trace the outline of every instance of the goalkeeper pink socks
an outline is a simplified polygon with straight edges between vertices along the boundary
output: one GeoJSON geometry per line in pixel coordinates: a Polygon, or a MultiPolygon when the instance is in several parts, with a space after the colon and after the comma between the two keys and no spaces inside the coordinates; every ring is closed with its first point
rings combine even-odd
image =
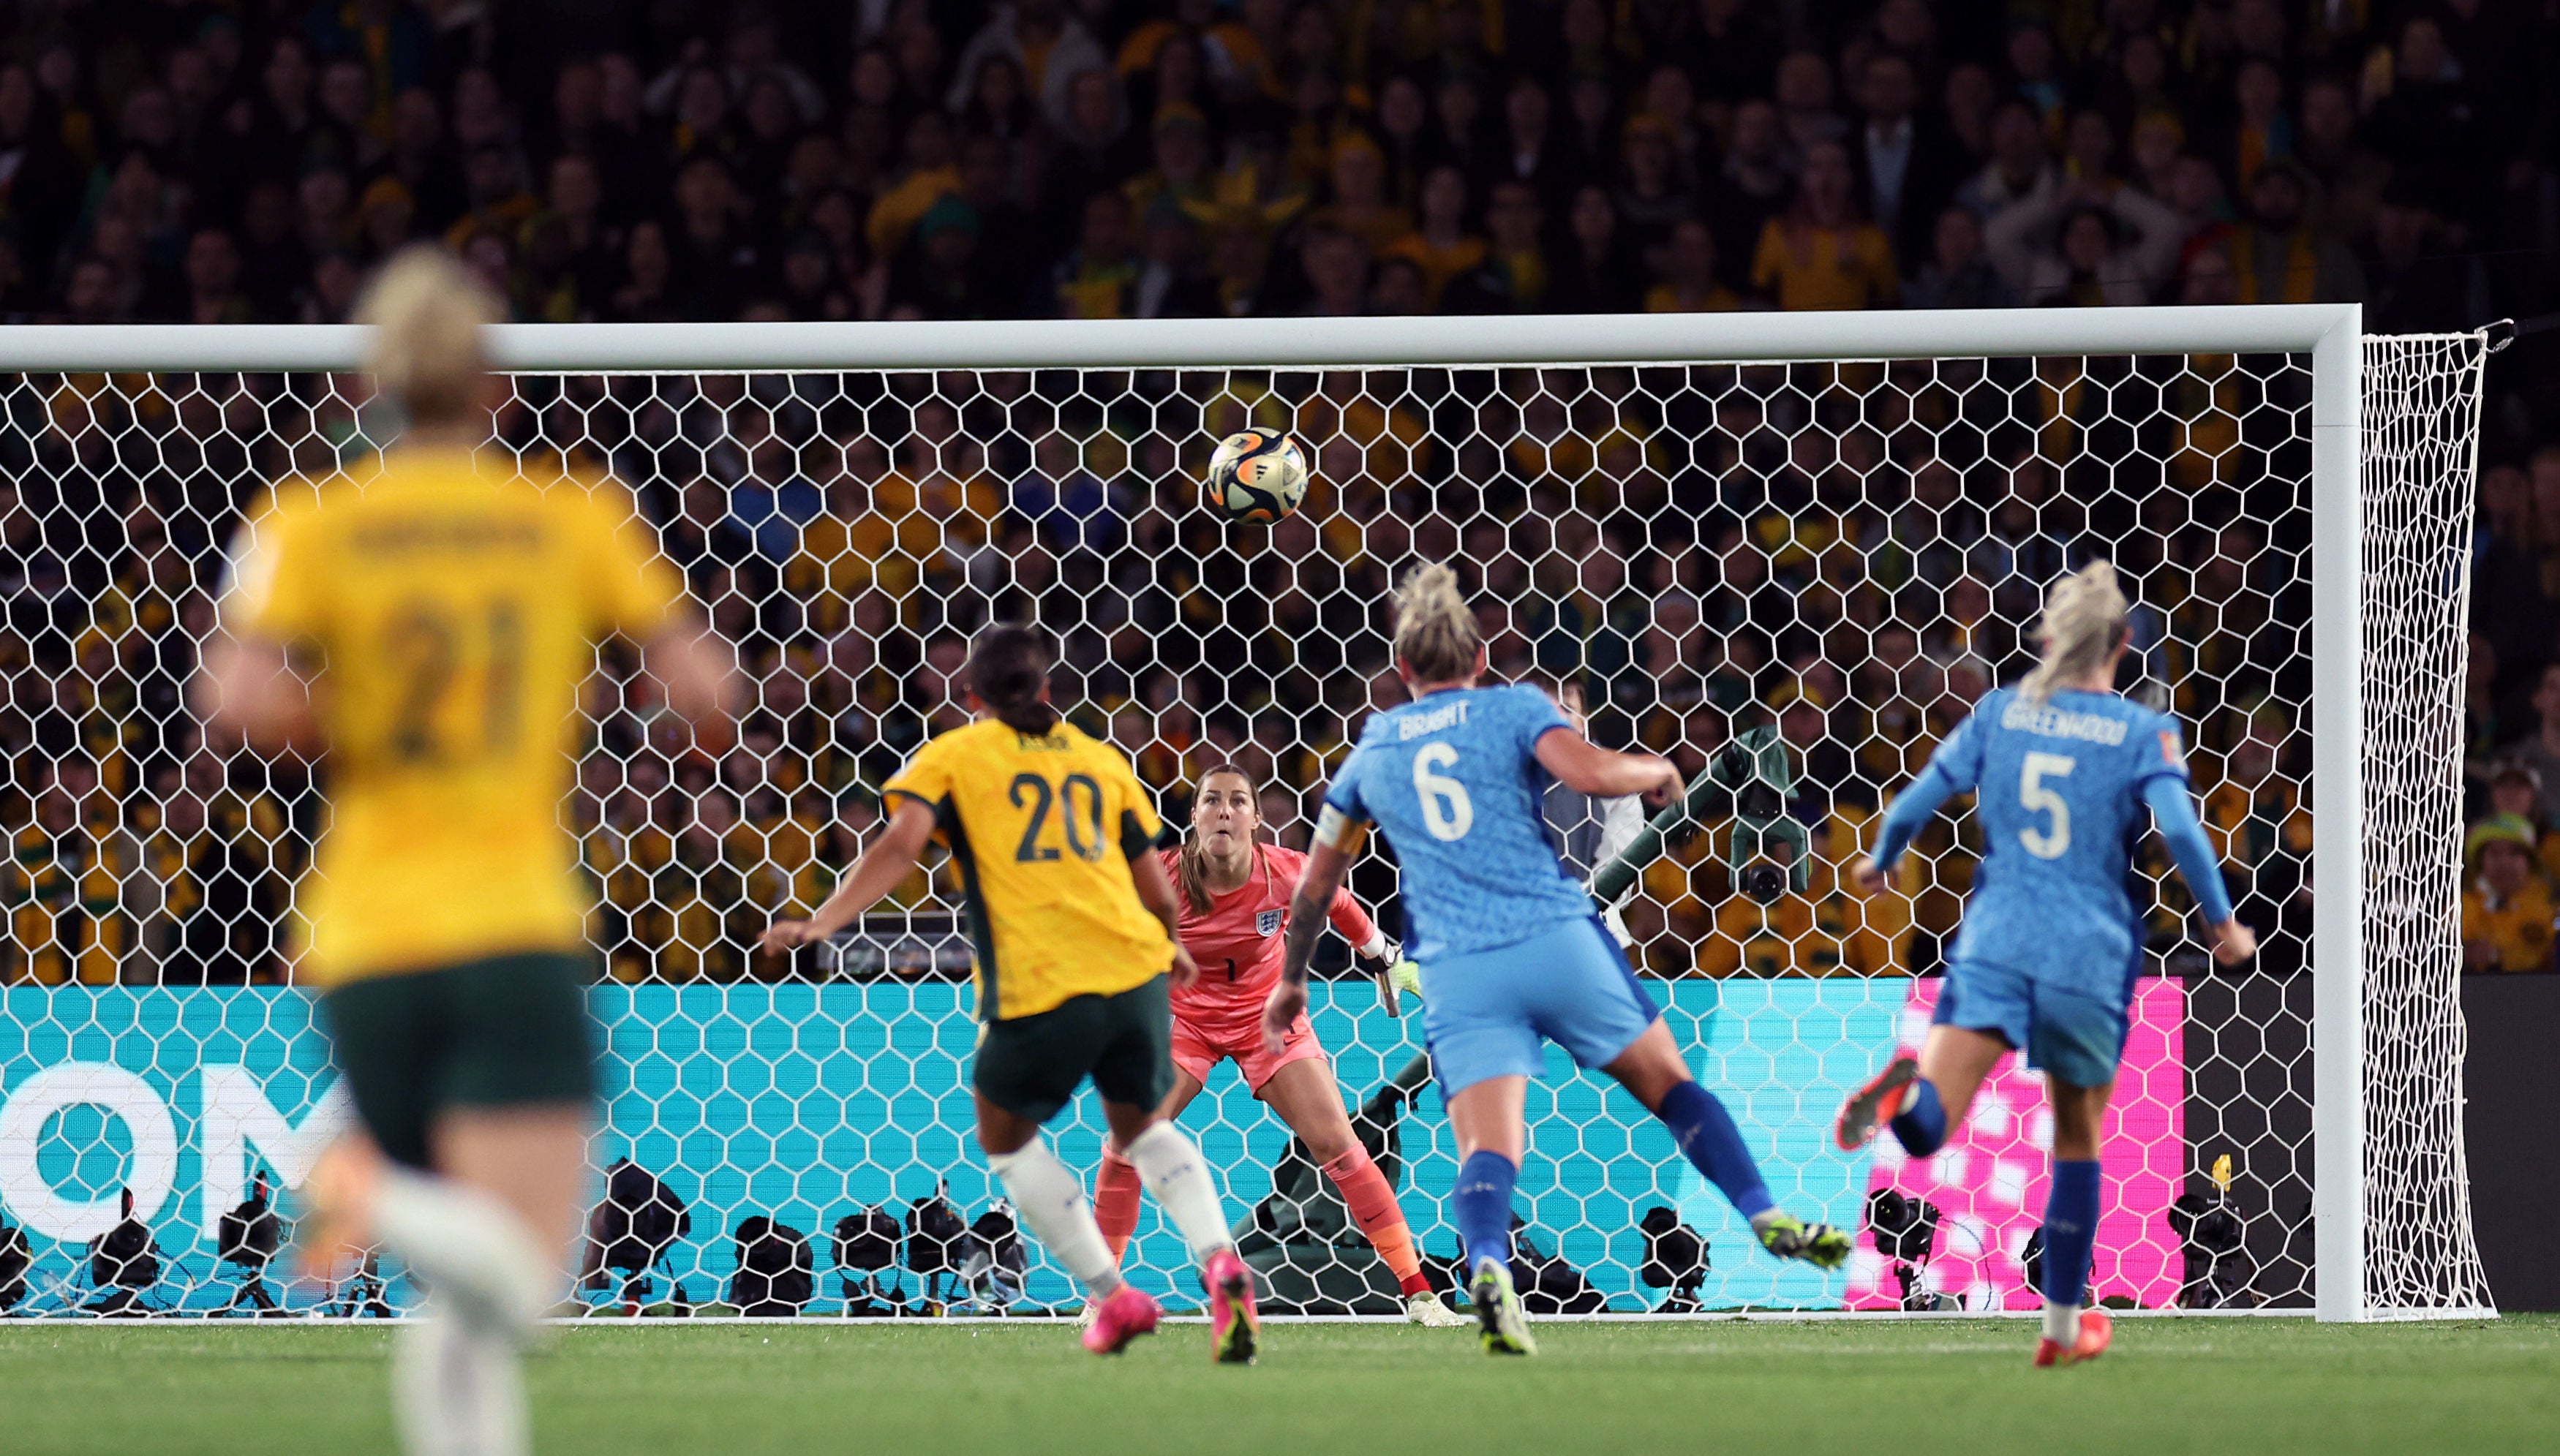
{"type": "Polygon", "coordinates": [[[1321,1167],[1343,1197],[1359,1228],[1398,1278],[1401,1292],[1408,1295],[1430,1290],[1422,1274],[1410,1230],[1388,1183],[1364,1147],[1355,1144],[1351,1150],[1321,1167]]]}
{"type": "MultiPolygon", "coordinates": [[[[1428,1290],[1411,1233],[1389,1184],[1364,1148],[1357,1147],[1322,1166],[1322,1171],[1342,1196],[1356,1223],[1395,1275],[1404,1294],[1428,1290]]],[[[1093,1214],[1115,1260],[1123,1258],[1138,1221],[1142,1179],[1133,1163],[1105,1148],[1096,1184],[1093,1214]]]]}
{"type": "Polygon", "coordinates": [[[1093,1208],[1094,1217],[1116,1262],[1122,1258],[1138,1221],[1142,1181],[1136,1167],[1106,1145],[1097,1178],[1093,1208]]]}

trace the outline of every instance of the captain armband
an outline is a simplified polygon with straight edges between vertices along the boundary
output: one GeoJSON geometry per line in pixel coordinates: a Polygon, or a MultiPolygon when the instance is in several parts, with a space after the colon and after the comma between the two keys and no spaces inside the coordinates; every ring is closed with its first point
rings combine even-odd
{"type": "Polygon", "coordinates": [[[1367,827],[1364,822],[1356,820],[1337,807],[1327,803],[1322,809],[1313,834],[1312,845],[1330,846],[1349,856],[1357,853],[1362,844],[1367,827]]]}

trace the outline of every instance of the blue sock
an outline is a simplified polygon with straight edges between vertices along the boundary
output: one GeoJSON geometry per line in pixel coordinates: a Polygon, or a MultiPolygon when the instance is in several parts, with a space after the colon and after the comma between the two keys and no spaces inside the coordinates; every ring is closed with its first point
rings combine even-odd
{"type": "Polygon", "coordinates": [[[1890,1121],[1889,1126],[1908,1154],[1917,1157],[1925,1157],[1939,1150],[1946,1142],[1946,1113],[1934,1083],[1924,1077],[1915,1080],[1907,1091],[1901,1109],[1890,1121]]]}
{"type": "Polygon", "coordinates": [[[1484,1259],[1491,1258],[1508,1267],[1512,1253],[1511,1226],[1513,1197],[1519,1169],[1510,1159],[1490,1150],[1480,1149],[1467,1158],[1460,1168],[1452,1196],[1453,1211],[1470,1272],[1484,1259]]]}
{"type": "Polygon", "coordinates": [[[2100,1164],[2095,1161],[2056,1161],[2045,1213],[2042,1292],[2048,1303],[2077,1306],[2085,1302],[2086,1287],[2100,1213],[2100,1164]]]}
{"type": "Polygon", "coordinates": [[[1665,1095],[1656,1114],[1671,1131],[1683,1154],[1747,1218],[1755,1218],[1774,1208],[1774,1202],[1742,1140],[1737,1127],[1720,1100],[1693,1080],[1680,1080],[1665,1095]]]}

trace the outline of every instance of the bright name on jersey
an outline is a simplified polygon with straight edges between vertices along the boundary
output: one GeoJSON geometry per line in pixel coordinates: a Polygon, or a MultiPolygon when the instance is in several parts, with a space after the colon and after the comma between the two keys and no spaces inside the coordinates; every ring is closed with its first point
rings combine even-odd
{"type": "Polygon", "coordinates": [[[2075,713],[2045,705],[2032,704],[2022,699],[2011,699],[2002,712],[2000,725],[2006,729],[2115,745],[2123,743],[2129,726],[2125,722],[2100,715],[2075,713]]]}
{"type": "Polygon", "coordinates": [[[1463,725],[1467,719],[1468,704],[1462,701],[1427,713],[1418,714],[1398,721],[1398,737],[1400,741],[1442,730],[1456,725],[1463,725]]]}

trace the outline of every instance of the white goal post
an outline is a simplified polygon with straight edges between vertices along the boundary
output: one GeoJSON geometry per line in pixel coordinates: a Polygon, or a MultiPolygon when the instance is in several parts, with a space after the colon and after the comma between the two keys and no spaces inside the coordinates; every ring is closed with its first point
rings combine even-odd
{"type": "MultiPolygon", "coordinates": [[[[2472,1317],[2494,1313],[2474,1242],[2462,1143],[2462,1015],[2459,990],[2460,741],[2470,571],[2467,551],[2486,344],[2480,336],[2368,338],[2353,304],[1876,313],[1209,321],[500,326],[494,355],[504,371],[527,376],[737,376],[1063,371],[1098,396],[1125,372],[1315,373],[1330,370],[1685,370],[1703,366],[1877,366],[1898,362],[2278,357],[2309,382],[2302,408],[2267,394],[2266,426],[2307,447],[2309,665],[2307,813],[2320,893],[2309,894],[2311,1270],[2300,1291],[2321,1321],[2472,1317]]],[[[343,375],[357,370],[363,335],[356,327],[24,327],[0,331],[0,395],[48,376],[343,375]]],[[[17,1126],[30,1146],[0,1152],[0,1221],[27,1222],[19,1198],[39,1185],[58,1200],[67,1174],[42,1172],[34,1122],[0,1113],[0,1140],[17,1126]]],[[[37,1009],[33,995],[79,996],[79,987],[7,989],[13,1019],[37,1009]]],[[[0,1099],[27,1079],[0,1043],[0,1099]]],[[[1256,1174],[1230,1175],[1236,1203],[1251,1203],[1256,1174]]],[[[183,1099],[174,1068],[164,1096],[183,1099]]],[[[209,1169],[202,1207],[217,1202],[209,1169]]],[[[68,1025],[94,1015],[53,1012],[68,1025]]]]}

